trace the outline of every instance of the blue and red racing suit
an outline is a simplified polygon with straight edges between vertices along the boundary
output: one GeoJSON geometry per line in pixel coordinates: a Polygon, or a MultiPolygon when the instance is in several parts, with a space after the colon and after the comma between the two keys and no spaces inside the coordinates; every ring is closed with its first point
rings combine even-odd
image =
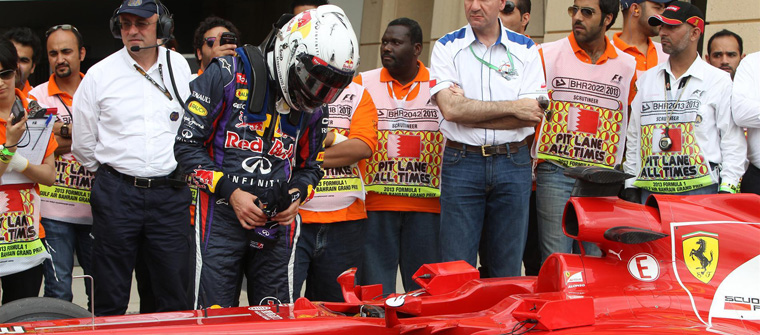
{"type": "Polygon", "coordinates": [[[228,56],[214,59],[203,74],[190,83],[191,93],[176,140],[175,155],[180,166],[199,186],[195,217],[196,243],[201,257],[196,262],[196,306],[238,306],[243,273],[247,277],[249,305],[261,305],[264,299],[273,297],[284,303],[292,302],[293,292],[293,248],[299,235],[300,217],[292,225],[279,227],[280,238],[273,250],[259,250],[253,247],[228,201],[231,194],[238,188],[260,197],[258,191],[287,183],[286,189],[298,188],[302,203],[310,199],[323,173],[320,168],[324,151],[323,142],[327,132],[327,119],[320,107],[312,113],[290,111],[284,103],[274,103],[280,95],[279,85],[267,80],[266,96],[261,111],[248,112],[252,89],[248,82],[255,76],[245,53],[240,47],[236,56],[228,56]]]}

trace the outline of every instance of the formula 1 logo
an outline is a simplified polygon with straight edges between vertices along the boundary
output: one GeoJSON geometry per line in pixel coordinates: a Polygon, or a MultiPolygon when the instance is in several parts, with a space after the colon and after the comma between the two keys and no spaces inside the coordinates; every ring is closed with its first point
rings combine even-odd
{"type": "Polygon", "coordinates": [[[717,268],[719,252],[719,242],[717,234],[702,231],[698,231],[693,233],[683,235],[682,247],[684,255],[684,261],[690,273],[697,279],[706,284],[710,282],[714,275],[717,268]]]}
{"type": "Polygon", "coordinates": [[[242,162],[242,168],[246,171],[250,173],[256,173],[257,169],[261,175],[267,175],[271,172],[272,164],[269,160],[261,156],[256,157],[250,157],[246,159],[242,162]]]}

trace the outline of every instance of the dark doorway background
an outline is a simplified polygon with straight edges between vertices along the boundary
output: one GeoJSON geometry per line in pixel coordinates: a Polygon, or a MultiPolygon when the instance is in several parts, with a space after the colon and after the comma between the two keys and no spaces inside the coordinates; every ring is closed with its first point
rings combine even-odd
{"type": "MultiPolygon", "coordinates": [[[[59,24],[73,24],[83,36],[87,54],[82,66],[83,73],[91,66],[122,47],[122,41],[112,38],[109,28],[109,20],[116,8],[120,5],[121,1],[113,0],[4,1],[0,0],[0,11],[3,15],[0,25],[0,34],[12,27],[23,26],[31,28],[39,35],[45,49],[44,33],[49,27],[59,24]]],[[[231,21],[241,32],[241,43],[258,44],[264,39],[279,16],[289,10],[290,1],[246,0],[164,0],[163,2],[174,16],[175,24],[174,36],[179,44],[178,52],[185,54],[193,54],[192,42],[193,34],[200,21],[210,15],[216,15],[231,21]]],[[[44,82],[49,78],[49,66],[44,52],[33,75],[29,79],[31,85],[35,86],[44,82]]],[[[198,68],[194,58],[187,60],[193,70],[198,68]]]]}

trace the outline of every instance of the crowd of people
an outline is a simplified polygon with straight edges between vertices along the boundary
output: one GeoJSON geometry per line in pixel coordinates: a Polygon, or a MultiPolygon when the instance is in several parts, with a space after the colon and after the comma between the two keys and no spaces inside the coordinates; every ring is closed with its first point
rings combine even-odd
{"type": "Polygon", "coordinates": [[[111,33],[125,45],[82,74],[80,66],[86,55],[82,36],[72,24],[52,25],[42,40],[27,28],[12,28],[0,40],[0,190],[3,238],[0,242],[1,303],[38,295],[44,277],[44,296],[72,301],[72,272],[75,254],[85,274],[92,275],[95,315],[117,315],[126,313],[133,271],[137,279],[141,313],[237,306],[245,279],[249,305],[293,302],[302,294],[314,300],[343,301],[338,275],[356,267],[358,284],[382,284],[384,296],[394,292],[399,269],[405,291],[418,289],[412,275],[424,263],[461,260],[480,267],[481,277],[536,275],[543,261],[554,252],[603,255],[593,243],[580,243],[562,234],[562,214],[575,182],[563,173],[575,165],[617,168],[631,175],[619,197],[641,204],[652,194],[760,193],[760,78],[760,52],[745,57],[741,37],[725,29],[710,37],[703,61],[697,50],[705,28],[705,15],[691,3],[662,0],[576,0],[567,10],[572,31],[567,37],[540,45],[524,34],[530,20],[531,0],[463,0],[468,24],[436,40],[428,66],[422,63],[423,30],[415,20],[400,17],[387,23],[379,50],[382,67],[359,74],[359,44],[346,14],[325,0],[295,0],[259,46],[243,44],[235,24],[220,17],[208,17],[196,28],[193,45],[200,70],[193,75],[185,58],[162,44],[172,40],[174,25],[170,10],[156,0],[125,0],[110,20],[111,33]],[[52,71],[49,81],[32,88],[28,81],[45,50],[52,71]],[[607,37],[620,12],[623,30],[607,37]]]}

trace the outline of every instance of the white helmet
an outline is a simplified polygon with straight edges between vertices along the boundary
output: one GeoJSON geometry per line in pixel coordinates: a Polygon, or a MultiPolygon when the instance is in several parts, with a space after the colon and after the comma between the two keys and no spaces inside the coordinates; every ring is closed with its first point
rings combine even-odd
{"type": "Polygon", "coordinates": [[[309,112],[323,104],[334,102],[345,87],[349,85],[358,66],[359,60],[358,43],[353,29],[347,17],[339,7],[332,5],[324,5],[314,9],[302,12],[294,17],[278,31],[273,51],[267,55],[269,69],[271,74],[275,74],[286,102],[293,109],[309,112]]]}

